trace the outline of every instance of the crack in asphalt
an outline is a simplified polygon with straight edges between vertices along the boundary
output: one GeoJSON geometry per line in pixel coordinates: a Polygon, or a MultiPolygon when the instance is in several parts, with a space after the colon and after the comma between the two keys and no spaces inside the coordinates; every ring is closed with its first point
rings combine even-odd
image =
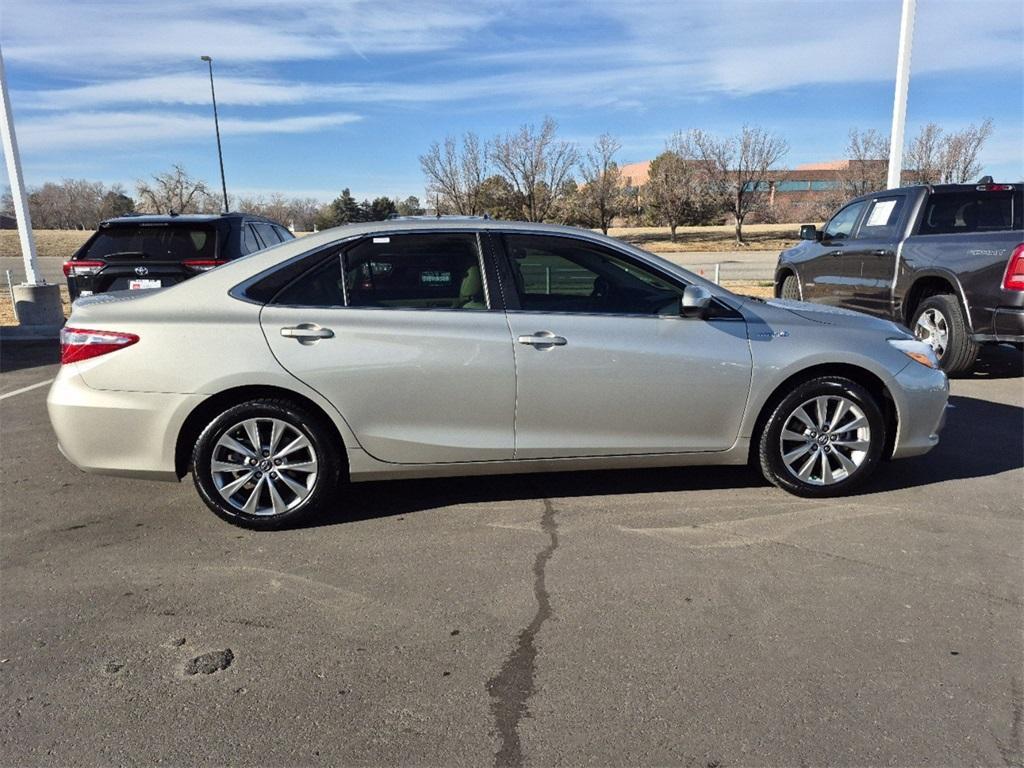
{"type": "Polygon", "coordinates": [[[546,567],[558,546],[558,527],[555,518],[556,512],[550,500],[545,498],[541,528],[549,536],[549,542],[536,556],[533,568],[534,580],[534,593],[538,609],[528,625],[519,633],[516,648],[506,659],[499,673],[488,681],[487,689],[492,699],[491,709],[502,745],[495,756],[495,765],[501,768],[505,766],[522,766],[523,758],[518,728],[522,718],[529,716],[527,701],[534,693],[537,649],[535,639],[544,622],[553,615],[545,579],[546,567]]]}

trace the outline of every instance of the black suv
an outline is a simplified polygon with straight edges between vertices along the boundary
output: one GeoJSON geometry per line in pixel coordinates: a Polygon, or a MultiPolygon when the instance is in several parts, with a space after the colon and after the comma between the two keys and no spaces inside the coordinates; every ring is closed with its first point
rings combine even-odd
{"type": "Polygon", "coordinates": [[[269,219],[245,213],[230,213],[217,215],[131,215],[103,221],[97,231],[63,266],[71,298],[110,291],[158,288],[175,284],[226,262],[295,238],[287,228],[269,219]]]}

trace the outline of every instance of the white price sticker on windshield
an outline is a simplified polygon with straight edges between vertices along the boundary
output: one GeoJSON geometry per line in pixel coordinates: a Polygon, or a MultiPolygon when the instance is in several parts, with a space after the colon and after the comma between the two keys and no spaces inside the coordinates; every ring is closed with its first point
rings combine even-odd
{"type": "Polygon", "coordinates": [[[896,199],[876,202],[870,214],[865,226],[869,227],[884,226],[888,225],[890,217],[896,205],[896,199]]]}

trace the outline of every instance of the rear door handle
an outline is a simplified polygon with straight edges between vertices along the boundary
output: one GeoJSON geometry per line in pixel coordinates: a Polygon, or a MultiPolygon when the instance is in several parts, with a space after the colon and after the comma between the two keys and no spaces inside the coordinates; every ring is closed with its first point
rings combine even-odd
{"type": "Polygon", "coordinates": [[[831,251],[828,255],[833,257],[837,257],[842,255],[842,251],[840,250],[833,250],[835,251],[831,251]]]}
{"type": "Polygon", "coordinates": [[[533,346],[539,349],[547,349],[556,346],[563,346],[567,344],[567,340],[564,337],[558,336],[549,331],[540,331],[530,335],[522,335],[517,338],[518,343],[533,346]]]}
{"type": "Polygon", "coordinates": [[[311,344],[321,339],[334,337],[334,332],[328,328],[324,328],[312,323],[303,323],[296,326],[288,327],[284,327],[280,329],[281,336],[287,338],[293,338],[304,344],[311,344]]]}
{"type": "Polygon", "coordinates": [[[872,254],[879,257],[887,256],[893,253],[887,249],[878,249],[872,251],[872,254]]]}

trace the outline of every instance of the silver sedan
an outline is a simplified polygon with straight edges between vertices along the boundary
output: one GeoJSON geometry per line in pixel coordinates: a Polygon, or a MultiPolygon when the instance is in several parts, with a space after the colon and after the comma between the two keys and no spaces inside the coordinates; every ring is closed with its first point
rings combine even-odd
{"type": "Polygon", "coordinates": [[[949,388],[931,349],[891,322],[815,305],[740,297],[648,253],[581,229],[474,219],[439,219],[352,225],[298,239],[219,267],[176,287],[93,296],[77,301],[62,337],[62,368],[47,398],[50,417],[64,456],[84,471],[176,481],[191,472],[200,497],[216,514],[235,524],[257,528],[277,528],[345,504],[345,482],[390,478],[753,462],[770,482],[797,495],[821,497],[848,493],[866,481],[881,460],[919,455],[937,445],[949,388]]]}

